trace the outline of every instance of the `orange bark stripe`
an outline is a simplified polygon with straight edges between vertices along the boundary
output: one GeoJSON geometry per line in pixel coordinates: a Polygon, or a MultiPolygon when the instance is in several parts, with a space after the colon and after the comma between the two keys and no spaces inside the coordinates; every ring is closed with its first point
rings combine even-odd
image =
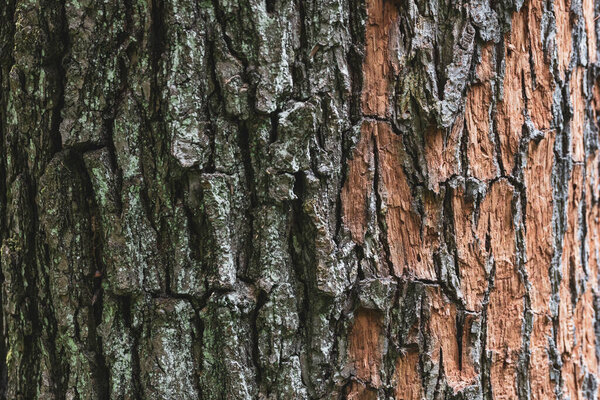
{"type": "Polygon", "coordinates": [[[524,286],[518,274],[515,256],[516,250],[516,240],[513,216],[513,203],[515,195],[514,189],[504,178],[492,184],[481,206],[481,213],[478,226],[478,236],[481,240],[485,239],[490,245],[490,255],[494,257],[495,269],[494,287],[490,294],[488,309],[487,334],[487,341],[486,348],[492,355],[490,376],[494,399],[512,399],[517,398],[516,382],[517,363],[522,344],[522,326],[524,306],[524,286]]]}
{"type": "Polygon", "coordinates": [[[349,161],[348,176],[341,193],[342,211],[344,223],[349,228],[354,242],[361,244],[363,243],[368,221],[367,209],[372,191],[374,172],[374,158],[371,133],[372,129],[372,124],[368,123],[364,123],[361,128],[361,135],[360,140],[353,153],[353,158],[349,161]]]}
{"type": "Polygon", "coordinates": [[[396,366],[396,373],[395,377],[396,381],[396,400],[422,400],[422,390],[421,377],[419,371],[419,353],[417,349],[413,349],[411,348],[402,356],[397,359],[396,366]]]}
{"type": "Polygon", "coordinates": [[[498,173],[495,161],[496,156],[494,144],[491,139],[490,122],[492,93],[491,80],[494,76],[493,67],[493,42],[483,47],[482,52],[482,59],[477,68],[477,73],[480,83],[471,86],[467,94],[465,113],[465,119],[468,137],[467,156],[471,175],[481,180],[488,180],[494,178],[498,173]]]}
{"type": "Polygon", "coordinates": [[[349,337],[349,351],[351,360],[354,366],[357,382],[350,391],[348,398],[357,398],[355,399],[369,398],[370,388],[377,388],[381,386],[380,372],[382,357],[382,351],[380,338],[382,323],[382,316],[375,311],[363,309],[359,309],[356,313],[354,322],[349,337]]]}
{"type": "Polygon", "coordinates": [[[424,246],[424,241],[421,235],[421,217],[414,208],[412,194],[405,175],[401,161],[401,137],[392,132],[389,124],[384,122],[375,122],[375,134],[378,157],[379,173],[381,180],[381,184],[379,188],[380,196],[386,208],[386,220],[388,241],[395,275],[399,276],[405,273],[425,279],[437,279],[433,262],[432,246],[424,246]]]}
{"type": "Polygon", "coordinates": [[[362,112],[366,115],[384,117],[388,116],[390,77],[389,41],[392,24],[397,21],[398,13],[396,6],[393,2],[381,0],[367,0],[367,19],[365,43],[365,58],[363,64],[362,112]]]}
{"type": "Polygon", "coordinates": [[[552,294],[551,281],[549,269],[553,254],[552,247],[552,226],[553,198],[551,176],[551,172],[554,159],[554,133],[552,132],[538,143],[530,142],[529,147],[527,165],[524,176],[528,202],[526,206],[526,237],[527,261],[526,265],[529,281],[533,283],[530,290],[531,305],[533,312],[533,327],[531,337],[530,381],[532,397],[541,399],[550,397],[554,392],[554,385],[550,378],[551,361],[549,357],[549,341],[552,336],[552,328],[550,308],[550,301],[552,294]]]}

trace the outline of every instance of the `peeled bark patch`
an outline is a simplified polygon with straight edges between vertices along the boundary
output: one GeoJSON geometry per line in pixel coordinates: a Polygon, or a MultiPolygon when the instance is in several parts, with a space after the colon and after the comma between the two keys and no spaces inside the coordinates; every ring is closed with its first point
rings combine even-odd
{"type": "Polygon", "coordinates": [[[527,189],[526,226],[526,240],[527,260],[526,267],[529,280],[533,283],[530,290],[531,306],[533,313],[533,324],[531,338],[531,375],[530,379],[532,396],[536,398],[545,398],[553,393],[555,384],[551,380],[552,361],[549,355],[552,332],[552,315],[550,307],[552,292],[552,285],[550,273],[550,267],[553,255],[552,246],[552,239],[553,195],[551,177],[551,172],[554,161],[554,132],[537,143],[530,142],[528,151],[529,156],[525,173],[525,181],[527,189]]]}
{"type": "Polygon", "coordinates": [[[353,364],[356,378],[359,384],[354,391],[359,392],[366,391],[365,387],[376,388],[380,387],[381,383],[380,370],[382,362],[383,352],[382,343],[380,337],[382,334],[382,316],[376,312],[371,310],[361,309],[356,312],[354,322],[349,337],[349,356],[353,364]]]}
{"type": "Polygon", "coordinates": [[[589,63],[595,63],[597,59],[597,36],[595,27],[596,23],[595,12],[595,2],[592,0],[583,0],[583,14],[585,21],[586,36],[587,42],[588,53],[589,63]]]}
{"type": "Polygon", "coordinates": [[[368,0],[366,5],[367,11],[365,42],[365,60],[363,64],[363,74],[362,109],[364,115],[386,117],[389,113],[388,108],[389,104],[390,72],[390,37],[392,24],[397,23],[398,13],[394,1],[380,0],[368,0]]]}
{"type": "Polygon", "coordinates": [[[469,336],[472,319],[464,321],[459,325],[460,321],[457,308],[442,294],[439,287],[427,287],[427,294],[428,301],[430,305],[428,327],[431,338],[430,344],[431,352],[431,361],[435,364],[441,364],[446,379],[449,385],[455,393],[468,386],[475,384],[476,374],[473,362],[469,336]]]}
{"type": "Polygon", "coordinates": [[[538,0],[531,0],[517,13],[513,15],[511,32],[505,36],[505,71],[502,101],[498,105],[496,118],[502,162],[504,169],[509,173],[513,172],[515,158],[522,135],[526,112],[530,117],[536,129],[543,132],[549,128],[552,117],[552,95],[554,89],[546,55],[542,47],[542,34],[541,30],[542,14],[542,3],[538,0]]]}
{"type": "Polygon", "coordinates": [[[384,206],[388,241],[394,272],[398,277],[405,273],[426,279],[435,279],[436,275],[433,263],[432,250],[433,241],[429,241],[428,231],[423,226],[432,215],[428,214],[424,218],[417,212],[415,200],[403,169],[402,161],[402,144],[401,137],[392,132],[390,125],[381,121],[374,124],[377,133],[375,133],[378,158],[378,171],[380,179],[378,190],[384,206]]]}
{"type": "MultiPolygon", "coordinates": [[[[389,90],[391,86],[389,46],[390,48],[390,31],[392,24],[397,22],[398,12],[393,2],[381,0],[369,0],[367,4],[367,17],[365,35],[365,53],[362,67],[363,87],[361,94],[361,110],[363,114],[370,116],[384,117],[388,116],[389,100],[389,90]]],[[[373,160],[374,155],[371,138],[377,134],[378,122],[364,121],[360,129],[360,140],[353,153],[352,159],[349,163],[348,176],[342,190],[342,198],[344,221],[351,232],[354,241],[362,244],[367,227],[368,217],[367,208],[374,178],[372,174],[373,160]]]]}
{"type": "Polygon", "coordinates": [[[491,354],[491,365],[490,376],[495,398],[517,398],[517,366],[522,348],[522,332],[525,289],[518,270],[516,255],[516,240],[515,223],[513,211],[516,205],[514,188],[505,180],[501,179],[492,185],[481,206],[481,213],[478,228],[478,236],[485,241],[489,250],[489,256],[493,258],[495,272],[494,277],[494,286],[491,290],[487,314],[487,337],[486,348],[491,354]]]}
{"type": "MultiPolygon", "coordinates": [[[[574,399],[578,395],[583,372],[581,362],[581,336],[585,322],[582,318],[582,313],[577,313],[578,304],[587,299],[581,297],[584,288],[585,274],[579,249],[581,245],[579,232],[581,228],[579,216],[582,204],[582,188],[584,176],[582,166],[576,164],[573,169],[568,189],[567,216],[567,227],[564,238],[564,251],[562,255],[560,268],[562,276],[559,289],[560,300],[559,309],[559,325],[558,344],[561,360],[564,364],[565,375],[561,386],[564,392],[574,399]]],[[[584,309],[588,306],[584,305],[584,309]]]]}
{"type": "Polygon", "coordinates": [[[557,0],[554,4],[554,11],[557,29],[558,59],[561,75],[564,76],[565,70],[568,68],[571,57],[572,46],[571,33],[571,21],[570,10],[571,0],[557,0]]]}
{"type": "Polygon", "coordinates": [[[573,72],[570,81],[570,99],[573,109],[573,117],[570,124],[572,143],[572,159],[576,162],[583,162],[585,157],[584,142],[585,116],[585,104],[586,100],[583,92],[584,78],[583,74],[584,70],[582,67],[576,67],[573,72]]]}
{"type": "Polygon", "coordinates": [[[396,378],[395,382],[396,392],[395,400],[418,400],[422,399],[422,389],[421,376],[419,368],[419,352],[414,349],[408,349],[403,355],[399,357],[396,363],[396,378]]]}
{"type": "Polygon", "coordinates": [[[460,138],[463,133],[464,121],[461,114],[456,120],[453,126],[447,135],[442,129],[429,129],[425,135],[425,149],[427,165],[427,169],[429,174],[429,186],[434,192],[439,193],[439,184],[446,181],[453,175],[459,173],[460,165],[459,150],[460,152],[460,138]]]}
{"type": "Polygon", "coordinates": [[[491,122],[492,83],[491,80],[494,76],[494,65],[493,60],[494,48],[490,43],[482,48],[482,59],[476,70],[479,81],[471,87],[467,93],[466,107],[465,112],[465,122],[468,134],[468,143],[467,152],[469,163],[469,169],[471,174],[479,179],[484,180],[492,179],[497,175],[496,156],[496,151],[494,143],[492,139],[491,122]]]}
{"type": "Polygon", "coordinates": [[[485,242],[487,237],[477,237],[474,220],[475,220],[475,205],[473,199],[467,200],[464,186],[460,186],[452,191],[452,205],[454,229],[454,235],[456,243],[457,260],[460,273],[461,288],[465,301],[467,310],[478,311],[482,309],[484,297],[488,287],[488,261],[486,257],[485,242]]]}
{"type": "Polygon", "coordinates": [[[362,243],[367,229],[368,217],[368,209],[373,186],[374,160],[372,141],[372,123],[364,123],[361,127],[361,133],[360,140],[353,152],[352,158],[349,162],[348,171],[348,176],[341,193],[341,197],[344,222],[350,231],[353,239],[356,243],[362,243]]]}

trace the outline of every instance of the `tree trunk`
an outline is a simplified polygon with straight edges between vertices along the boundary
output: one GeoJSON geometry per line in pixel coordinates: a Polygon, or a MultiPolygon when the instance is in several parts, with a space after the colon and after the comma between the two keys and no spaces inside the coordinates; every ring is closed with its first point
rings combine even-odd
{"type": "Polygon", "coordinates": [[[598,397],[600,344],[600,156],[599,143],[600,71],[597,57],[600,4],[591,0],[429,0],[103,0],[0,0],[0,215],[2,287],[1,398],[16,399],[590,399],[598,397]]]}

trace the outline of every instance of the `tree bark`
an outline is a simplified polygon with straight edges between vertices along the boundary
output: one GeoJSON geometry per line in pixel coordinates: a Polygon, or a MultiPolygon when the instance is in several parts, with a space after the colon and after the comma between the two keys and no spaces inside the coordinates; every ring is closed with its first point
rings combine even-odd
{"type": "Polygon", "coordinates": [[[15,399],[598,399],[600,343],[600,162],[599,149],[600,71],[597,57],[600,5],[592,0],[432,0],[123,0],[3,0],[0,4],[0,210],[2,301],[0,353],[0,398],[15,399]]]}

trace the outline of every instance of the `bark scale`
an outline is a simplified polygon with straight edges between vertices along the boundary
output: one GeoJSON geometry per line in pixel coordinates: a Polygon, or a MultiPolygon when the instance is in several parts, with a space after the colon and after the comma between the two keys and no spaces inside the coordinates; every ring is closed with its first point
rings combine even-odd
{"type": "Polygon", "coordinates": [[[125,0],[86,1],[6,0],[0,4],[0,174],[1,292],[0,397],[8,399],[422,399],[597,399],[599,356],[600,159],[598,148],[600,85],[597,55],[598,6],[593,0],[407,1],[389,0],[125,0]]]}

